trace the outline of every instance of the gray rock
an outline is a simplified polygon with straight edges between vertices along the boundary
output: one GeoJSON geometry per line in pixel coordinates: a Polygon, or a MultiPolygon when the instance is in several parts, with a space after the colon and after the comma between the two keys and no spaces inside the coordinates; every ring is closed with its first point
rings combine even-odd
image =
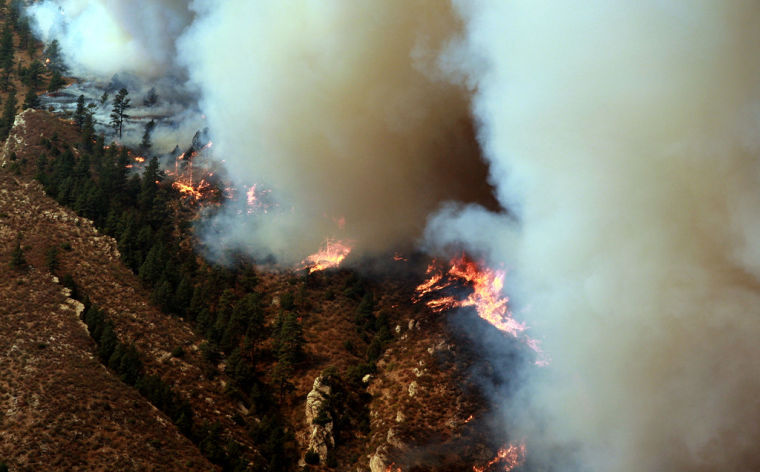
{"type": "Polygon", "coordinates": [[[415,396],[418,390],[418,385],[416,381],[412,381],[414,382],[411,382],[408,388],[408,392],[410,397],[411,397],[415,396]]]}
{"type": "Polygon", "coordinates": [[[327,410],[331,393],[331,389],[328,385],[324,384],[321,375],[315,379],[312,389],[307,396],[305,410],[307,424],[310,429],[309,440],[307,451],[313,451],[319,454],[320,460],[323,464],[326,461],[329,450],[335,446],[333,431],[334,426],[330,412],[327,410]],[[320,414],[324,410],[329,420],[323,424],[315,424],[314,421],[320,414]]]}
{"type": "Polygon", "coordinates": [[[387,453],[384,447],[381,445],[371,457],[369,462],[370,472],[385,472],[391,463],[387,455],[387,453]]]}

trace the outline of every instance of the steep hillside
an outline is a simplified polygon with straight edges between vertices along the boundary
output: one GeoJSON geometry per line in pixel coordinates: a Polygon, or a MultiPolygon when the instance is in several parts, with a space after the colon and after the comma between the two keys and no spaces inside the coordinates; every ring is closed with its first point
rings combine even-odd
{"type": "MultiPolygon", "coordinates": [[[[136,469],[189,470],[193,464],[210,468],[201,454],[227,470],[295,470],[298,464],[314,470],[384,471],[393,464],[405,471],[463,470],[487,461],[500,444],[480,418],[488,412],[476,382],[467,375],[479,355],[449,328],[443,316],[411,302],[414,288],[421,278],[425,261],[389,261],[367,276],[349,269],[309,273],[270,267],[226,269],[212,267],[190,252],[181,252],[161,266],[163,273],[193,264],[192,304],[186,309],[173,306],[183,317],[164,314],[156,305],[166,305],[160,283],[149,282],[145,247],[138,277],[124,262],[128,235],[116,240],[95,228],[93,222],[57,204],[34,178],[71,152],[76,163],[84,159],[78,130],[47,112],[28,110],[19,115],[0,158],[2,246],[0,261],[8,265],[17,242],[30,268],[3,271],[3,288],[23,305],[35,306],[28,314],[18,307],[9,309],[34,327],[23,345],[29,364],[44,366],[57,388],[73,394],[56,398],[57,411],[79,410],[81,399],[121,394],[140,408],[118,398],[84,403],[87,416],[66,422],[66,430],[84,436],[110,418],[120,418],[124,423],[102,427],[123,439],[97,435],[101,447],[135,463],[136,469]],[[98,307],[123,346],[134,346],[142,364],[139,378],[120,382],[128,377],[122,367],[103,357],[102,327],[89,330],[100,344],[89,341],[82,317],[91,322],[81,303],[67,300],[53,274],[76,289],[74,296],[89,307],[98,307]],[[145,387],[147,378],[157,378],[174,403],[186,403],[193,416],[190,424],[145,387]],[[261,317],[258,334],[236,321],[236,313],[261,317]],[[74,393],[84,378],[95,392],[74,393]],[[284,346],[297,342],[292,363],[284,346]],[[169,417],[150,407],[146,399],[163,408],[169,417]],[[110,370],[98,364],[98,354],[110,370]],[[149,421],[160,423],[161,427],[148,427],[149,421]],[[46,318],[49,307],[58,308],[46,318]]],[[[51,439],[43,450],[65,464],[81,464],[82,471],[98,469],[98,447],[83,442],[78,449],[65,447],[70,435],[44,421],[46,415],[33,408],[22,413],[51,439]]],[[[180,222],[189,211],[181,194],[170,198],[170,224],[177,237],[194,242],[190,225],[180,222]]],[[[10,406],[21,395],[32,405],[50,389],[19,378],[5,395],[10,406]]],[[[33,463],[22,450],[13,447],[19,436],[1,436],[7,442],[0,457],[19,469],[33,463]]],[[[16,321],[4,331],[11,339],[20,336],[16,321]]]]}
{"type": "Polygon", "coordinates": [[[88,235],[86,223],[58,206],[42,193],[39,184],[13,176],[4,170],[0,174],[0,258],[3,268],[0,272],[0,365],[0,461],[6,461],[12,470],[208,470],[213,468],[187,438],[183,437],[167,417],[104,368],[97,359],[95,346],[79,316],[84,308],[46,269],[44,251],[52,245],[72,244],[72,255],[88,243],[97,244],[97,234],[88,235]],[[8,263],[18,241],[28,266],[10,270],[8,263]]]}

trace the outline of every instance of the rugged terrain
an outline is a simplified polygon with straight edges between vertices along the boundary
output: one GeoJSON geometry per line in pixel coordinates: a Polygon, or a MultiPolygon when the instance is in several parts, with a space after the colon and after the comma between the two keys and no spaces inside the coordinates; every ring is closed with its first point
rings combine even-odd
{"type": "MultiPolygon", "coordinates": [[[[252,462],[260,452],[248,431],[267,412],[253,411],[231,391],[224,356],[210,362],[201,352],[205,339],[195,333],[192,325],[179,317],[164,314],[150,302],[150,290],[122,263],[115,239],[100,233],[91,223],[48,197],[33,175],[45,140],[76,143],[79,135],[71,125],[46,112],[28,110],[19,115],[0,159],[0,288],[3,301],[0,322],[2,356],[0,460],[6,461],[12,470],[38,470],[43,463],[52,470],[105,470],[117,463],[120,470],[207,470],[213,467],[167,417],[97,361],[96,348],[79,316],[83,308],[48,270],[47,252],[59,247],[56,274],[71,276],[81,299],[98,306],[108,314],[120,342],[137,347],[147,374],[158,376],[192,406],[196,422],[218,426],[220,443],[234,440],[252,462]],[[29,265],[23,270],[7,268],[17,243],[29,265]]],[[[374,301],[370,315],[386,319],[391,333],[378,358],[376,371],[362,376],[361,386],[331,383],[331,377],[343,377],[362,360],[371,342],[356,328],[360,301],[347,292],[358,277],[353,270],[333,270],[306,276],[305,272],[260,267],[256,291],[262,295],[267,325],[275,324],[285,296],[303,329],[305,360],[299,363],[291,379],[292,388],[283,392],[278,403],[303,466],[307,451],[321,453],[319,462],[339,469],[383,471],[394,463],[403,470],[461,470],[492,456],[495,444],[487,440],[479,416],[485,413],[484,402],[466,372],[478,356],[448,328],[444,317],[410,301],[415,287],[423,275],[417,262],[389,261],[381,273],[361,278],[374,301]],[[357,417],[339,421],[340,399],[350,402],[357,417]],[[330,404],[326,418],[315,419],[330,404]]],[[[267,379],[275,361],[264,356],[257,364],[267,379]]]]}

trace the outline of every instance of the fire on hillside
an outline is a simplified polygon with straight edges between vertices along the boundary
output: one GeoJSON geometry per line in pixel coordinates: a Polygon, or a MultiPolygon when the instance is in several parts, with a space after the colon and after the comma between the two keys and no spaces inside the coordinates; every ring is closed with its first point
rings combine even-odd
{"type": "Polygon", "coordinates": [[[474,307],[478,315],[499,330],[523,342],[538,354],[537,366],[546,366],[550,361],[541,348],[539,341],[526,335],[527,325],[514,319],[508,306],[509,298],[502,294],[506,272],[502,270],[496,270],[475,262],[463,254],[451,260],[447,269],[435,259],[429,264],[426,274],[429,278],[417,286],[413,300],[416,303],[426,299],[425,304],[435,312],[444,312],[455,308],[474,307]],[[451,293],[450,289],[463,284],[473,290],[465,299],[451,293]]]}
{"type": "Polygon", "coordinates": [[[473,472],[491,472],[489,471],[509,472],[513,470],[524,463],[526,454],[526,447],[524,443],[520,443],[518,444],[510,444],[500,449],[495,457],[483,466],[473,466],[473,472]]]}
{"type": "Polygon", "coordinates": [[[318,252],[307,257],[302,263],[301,269],[308,269],[309,273],[312,273],[338,267],[350,253],[352,248],[348,242],[339,240],[327,239],[322,247],[318,252]]]}

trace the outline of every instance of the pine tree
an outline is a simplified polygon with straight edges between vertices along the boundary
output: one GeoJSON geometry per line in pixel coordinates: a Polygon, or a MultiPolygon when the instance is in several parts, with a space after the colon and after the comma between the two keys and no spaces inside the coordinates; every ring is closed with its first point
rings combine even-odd
{"type": "Polygon", "coordinates": [[[147,155],[152,147],[151,137],[152,133],[155,128],[156,124],[154,120],[152,120],[145,125],[144,132],[140,146],[143,155],[147,155]]]}
{"type": "Polygon", "coordinates": [[[77,100],[77,106],[74,115],[74,120],[76,125],[78,129],[82,130],[85,124],[86,119],[87,111],[85,107],[85,99],[84,95],[80,95],[77,100]]]}
{"type": "Polygon", "coordinates": [[[46,258],[46,263],[47,267],[51,274],[56,273],[59,267],[58,256],[58,250],[57,246],[52,246],[47,249],[45,254],[46,258]]]}
{"type": "Polygon", "coordinates": [[[129,98],[127,98],[128,92],[126,88],[121,88],[114,99],[114,102],[111,114],[111,126],[118,135],[119,139],[122,139],[123,125],[124,120],[129,117],[125,112],[131,107],[129,98]]]}
{"type": "Polygon", "coordinates": [[[143,105],[147,107],[151,107],[156,105],[158,101],[158,96],[156,92],[155,87],[154,87],[149,90],[143,101],[143,105]]]}
{"type": "Polygon", "coordinates": [[[13,33],[10,26],[7,22],[0,36],[0,67],[2,68],[3,72],[2,80],[3,88],[7,90],[10,83],[10,75],[13,69],[14,61],[14,54],[13,33]]]}
{"type": "Polygon", "coordinates": [[[82,147],[85,152],[93,152],[95,145],[95,132],[94,128],[93,115],[91,111],[87,110],[84,117],[84,121],[81,132],[81,143],[82,147]]]}
{"type": "Polygon", "coordinates": [[[23,107],[24,109],[35,108],[40,107],[40,101],[38,96],[34,89],[30,88],[25,96],[23,107]]]}
{"type": "Polygon", "coordinates": [[[5,103],[2,116],[0,118],[0,139],[4,140],[7,138],[14,123],[16,112],[17,103],[15,90],[11,89],[5,103]]]}
{"type": "Polygon", "coordinates": [[[62,59],[60,49],[60,45],[57,39],[54,39],[47,47],[44,52],[46,59],[47,66],[54,74],[58,72],[58,75],[65,74],[68,70],[62,59]]]}
{"type": "Polygon", "coordinates": [[[47,89],[50,92],[54,92],[61,88],[66,83],[59,71],[55,70],[53,72],[49,83],[47,89]]]}
{"type": "Polygon", "coordinates": [[[290,313],[283,318],[276,341],[277,357],[277,363],[272,374],[273,379],[278,386],[280,391],[280,398],[284,395],[285,391],[291,387],[289,379],[293,376],[297,364],[302,360],[304,355],[303,350],[304,340],[302,328],[295,314],[290,313]]]}
{"type": "Polygon", "coordinates": [[[111,356],[114,352],[119,342],[117,337],[110,322],[106,322],[104,326],[100,337],[98,353],[101,360],[107,363],[111,356]]]}
{"type": "Polygon", "coordinates": [[[31,89],[36,90],[40,87],[41,83],[42,76],[44,72],[44,67],[40,61],[34,60],[26,70],[25,78],[25,82],[31,89]]]}
{"type": "Polygon", "coordinates": [[[16,244],[11,254],[11,259],[9,264],[12,269],[17,270],[21,270],[26,268],[27,264],[21,244],[21,238],[20,235],[17,239],[16,244]]]}

